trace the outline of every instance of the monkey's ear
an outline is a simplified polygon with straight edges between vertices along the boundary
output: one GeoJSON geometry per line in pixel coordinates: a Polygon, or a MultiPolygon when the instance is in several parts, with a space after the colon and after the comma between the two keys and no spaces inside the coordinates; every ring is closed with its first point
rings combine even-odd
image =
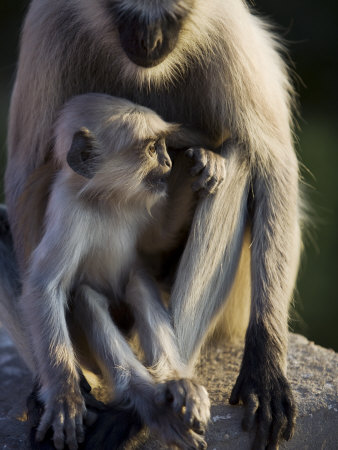
{"type": "Polygon", "coordinates": [[[95,158],[95,154],[94,137],[88,129],[83,127],[79,131],[74,134],[72,144],[70,149],[67,154],[67,162],[74,172],[75,172],[86,178],[92,178],[95,174],[95,166],[94,162],[95,158]]]}

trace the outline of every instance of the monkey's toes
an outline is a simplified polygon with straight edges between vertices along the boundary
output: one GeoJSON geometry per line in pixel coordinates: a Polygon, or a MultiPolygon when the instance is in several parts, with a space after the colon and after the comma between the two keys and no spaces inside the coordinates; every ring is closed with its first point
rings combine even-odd
{"type": "Polygon", "coordinates": [[[166,404],[177,414],[181,416],[185,424],[198,434],[204,434],[208,422],[210,418],[210,402],[208,394],[204,387],[189,379],[181,379],[179,380],[172,380],[166,383],[162,387],[161,402],[166,404]]]}
{"type": "Polygon", "coordinates": [[[36,431],[36,441],[40,442],[44,441],[48,430],[52,428],[52,438],[54,446],[57,450],[63,450],[67,444],[68,450],[78,450],[78,445],[84,441],[84,433],[83,420],[86,415],[86,410],[84,401],[78,389],[71,388],[71,390],[62,390],[60,394],[51,395],[46,405],[44,405],[40,421],[36,431]]]}

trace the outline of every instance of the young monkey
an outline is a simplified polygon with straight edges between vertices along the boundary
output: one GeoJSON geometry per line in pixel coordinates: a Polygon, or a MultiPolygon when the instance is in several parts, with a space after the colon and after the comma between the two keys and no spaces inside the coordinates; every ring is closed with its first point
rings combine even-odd
{"type": "Polygon", "coordinates": [[[85,438],[82,424],[87,411],[79,387],[78,363],[86,367],[86,355],[79,351],[75,335],[70,336],[66,315],[66,310],[86,338],[91,358],[95,360],[109,386],[114,390],[114,400],[120,400],[133,407],[148,427],[167,443],[186,449],[204,447],[204,439],[201,431],[208,422],[210,405],[206,390],[187,377],[189,372],[180,359],[168,312],[162,303],[157,287],[148,274],[137,252],[138,239],[152,218],[150,212],[152,207],[157,206],[157,214],[166,201],[167,180],[173,165],[166,149],[166,136],[182,133],[177,125],[166,123],[155,112],[125,100],[101,94],[88,94],[72,98],[63,108],[55,127],[55,157],[59,169],[52,187],[45,219],[44,235],[31,257],[29,272],[24,279],[20,304],[31,341],[44,409],[36,434],[37,440],[43,440],[48,428],[52,427],[55,448],[63,448],[64,442],[72,449],[85,438]],[[163,383],[156,383],[150,373],[135,355],[118,327],[111,318],[110,310],[124,302],[134,314],[136,331],[147,363],[152,365],[155,373],[160,373],[163,383]]]}

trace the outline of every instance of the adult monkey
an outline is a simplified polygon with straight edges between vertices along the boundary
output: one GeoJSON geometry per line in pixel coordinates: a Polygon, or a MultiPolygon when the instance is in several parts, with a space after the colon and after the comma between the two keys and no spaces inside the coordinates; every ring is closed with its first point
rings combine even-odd
{"type": "MultiPolygon", "coordinates": [[[[292,92],[286,68],[278,53],[279,45],[261,20],[252,15],[242,0],[154,0],[146,2],[139,0],[33,0],[24,26],[18,72],[11,106],[9,136],[9,155],[6,176],[6,197],[17,256],[22,270],[39,237],[48,189],[52,176],[43,166],[48,160],[51,143],[51,126],[55,118],[55,112],[70,96],[88,92],[103,92],[124,97],[154,109],[166,120],[182,123],[206,134],[218,147],[230,132],[237,148],[235,154],[241,164],[229,165],[228,176],[235,181],[238,174],[232,167],[249,167],[250,177],[241,176],[236,189],[220,189],[217,194],[199,202],[171,293],[173,321],[182,357],[193,363],[211,325],[215,322],[228,296],[225,312],[236,312],[230,327],[236,331],[243,330],[242,306],[236,307],[233,294],[239,295],[235,283],[229,296],[246,222],[250,227],[252,236],[251,253],[251,275],[248,263],[242,266],[251,280],[251,310],[241,371],[231,396],[230,403],[245,403],[244,429],[250,429],[257,418],[255,448],[275,447],[281,438],[289,439],[293,431],[295,411],[294,403],[285,374],[286,362],[288,306],[297,273],[300,246],[298,168],[292,142],[290,100],[292,92]],[[25,188],[34,179],[39,187],[33,195],[25,196],[25,188]],[[250,182],[251,188],[249,215],[246,210],[250,182]],[[46,189],[41,194],[41,176],[46,189]],[[27,219],[31,227],[27,233],[27,219]]],[[[246,282],[238,302],[249,299],[250,287],[246,282]]]]}

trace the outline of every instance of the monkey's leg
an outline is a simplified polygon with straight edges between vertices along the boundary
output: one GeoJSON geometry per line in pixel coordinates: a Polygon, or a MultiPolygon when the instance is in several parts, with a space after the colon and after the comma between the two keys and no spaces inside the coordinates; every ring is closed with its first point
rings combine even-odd
{"type": "Polygon", "coordinates": [[[200,432],[205,429],[210,418],[210,403],[206,389],[194,381],[188,367],[182,363],[179,353],[175,336],[170,321],[169,315],[161,300],[160,294],[153,280],[141,270],[134,270],[131,274],[127,287],[125,300],[131,307],[134,313],[135,324],[144,353],[146,362],[155,378],[163,382],[161,386],[162,392],[160,399],[164,405],[170,398],[170,405],[177,414],[182,414],[187,425],[200,432]]]}
{"type": "Polygon", "coordinates": [[[23,283],[23,291],[19,301],[23,322],[28,330],[36,364],[38,380],[40,387],[39,396],[44,405],[44,411],[36,435],[37,441],[42,441],[50,427],[53,429],[53,439],[56,449],[63,449],[66,442],[70,449],[76,449],[79,442],[83,441],[84,437],[83,420],[86,415],[86,410],[79,384],[79,376],[73,348],[68,332],[65,316],[66,294],[60,286],[48,282],[46,273],[40,272],[43,266],[40,266],[38,275],[33,266],[28,278],[23,283]]]}
{"type": "Polygon", "coordinates": [[[209,330],[221,309],[230,290],[237,270],[247,219],[247,203],[250,178],[250,172],[243,149],[232,142],[228,142],[221,154],[225,157],[226,169],[226,176],[222,186],[216,193],[200,200],[196,209],[187,243],[178,268],[175,282],[171,294],[170,303],[172,311],[175,331],[181,357],[185,363],[193,366],[209,330]]]}
{"type": "Polygon", "coordinates": [[[86,285],[82,285],[78,289],[73,311],[86,334],[89,344],[96,356],[102,371],[114,389],[115,400],[132,407],[139,415],[146,425],[166,443],[184,449],[205,447],[205,442],[202,436],[196,433],[186,426],[181,417],[173,412],[167,405],[157,401],[158,389],[150,374],[135,356],[130,347],[112,320],[109,312],[107,299],[86,285]]]}
{"type": "Polygon", "coordinates": [[[293,435],[296,411],[295,404],[286,376],[286,359],[288,328],[288,308],[298,267],[300,251],[300,238],[298,202],[298,170],[296,158],[293,154],[279,156],[275,162],[271,157],[269,174],[257,173],[254,182],[254,205],[252,229],[252,300],[250,321],[246,336],[245,349],[240,373],[230,399],[231,404],[235,404],[242,400],[245,406],[245,413],[242,427],[248,431],[257,421],[257,431],[253,446],[255,449],[276,448],[281,437],[287,440],[293,435]]]}

